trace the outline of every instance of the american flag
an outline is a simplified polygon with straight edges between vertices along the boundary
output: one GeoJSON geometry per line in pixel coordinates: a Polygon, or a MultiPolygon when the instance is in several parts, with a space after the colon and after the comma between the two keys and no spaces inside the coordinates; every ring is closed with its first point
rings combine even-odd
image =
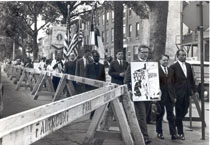
{"type": "MultiPolygon", "coordinates": [[[[64,47],[63,52],[64,58],[66,61],[69,57],[69,56],[72,52],[76,55],[74,56],[78,56],[78,52],[77,47],[78,47],[78,43],[82,41],[82,36],[83,38],[82,32],[83,31],[79,30],[80,24],[79,24],[77,32],[72,36],[74,37],[71,37],[70,22],[70,18],[68,14],[67,21],[67,26],[66,33],[64,41],[64,47]]],[[[68,13],[69,15],[69,12],[68,13]]]]}

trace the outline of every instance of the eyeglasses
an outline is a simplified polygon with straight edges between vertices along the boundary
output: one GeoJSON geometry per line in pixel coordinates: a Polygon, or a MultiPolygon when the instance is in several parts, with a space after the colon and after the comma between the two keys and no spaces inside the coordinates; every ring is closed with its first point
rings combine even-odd
{"type": "Polygon", "coordinates": [[[144,53],[145,54],[150,52],[147,51],[143,52],[145,51],[140,51],[140,53],[144,53]]]}

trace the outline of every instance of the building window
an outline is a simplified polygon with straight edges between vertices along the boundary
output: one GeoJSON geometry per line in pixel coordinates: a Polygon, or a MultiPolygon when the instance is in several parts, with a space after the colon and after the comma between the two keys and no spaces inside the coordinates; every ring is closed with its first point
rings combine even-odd
{"type": "Polygon", "coordinates": [[[114,39],[114,28],[112,28],[111,31],[111,40],[113,43],[114,39]]]}
{"type": "Polygon", "coordinates": [[[102,42],[104,42],[104,32],[102,30],[102,42]]]}
{"type": "Polygon", "coordinates": [[[114,21],[114,12],[113,10],[111,14],[112,20],[113,23],[114,21]]]}
{"type": "Polygon", "coordinates": [[[129,16],[133,15],[132,14],[132,10],[133,9],[129,8],[128,13],[129,16]]]}
{"type": "Polygon", "coordinates": [[[123,25],[123,36],[125,39],[126,35],[126,27],[127,26],[123,25]]]}
{"type": "Polygon", "coordinates": [[[107,24],[109,21],[109,12],[107,12],[106,19],[107,24]]]}
{"type": "Polygon", "coordinates": [[[128,37],[131,37],[132,29],[132,25],[130,23],[129,28],[129,33],[128,37]]]}
{"type": "Polygon", "coordinates": [[[139,35],[140,25],[139,23],[136,23],[136,37],[140,36],[139,35]]]}
{"type": "Polygon", "coordinates": [[[102,18],[102,23],[104,26],[105,20],[105,15],[103,13],[102,18]]]}

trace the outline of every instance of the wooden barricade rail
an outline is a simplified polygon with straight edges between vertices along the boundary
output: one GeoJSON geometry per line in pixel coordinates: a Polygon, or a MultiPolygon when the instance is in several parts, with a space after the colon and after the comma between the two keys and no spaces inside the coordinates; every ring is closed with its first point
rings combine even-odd
{"type": "MultiPolygon", "coordinates": [[[[117,98],[125,93],[125,86],[120,86],[116,88],[111,86],[101,88],[69,98],[61,100],[45,105],[20,113],[4,118],[0,120],[0,131],[1,145],[26,145],[31,144],[66,125],[98,108],[102,107],[108,103],[117,99],[117,98]]],[[[134,144],[130,134],[130,130],[124,126],[120,127],[125,129],[122,133],[122,137],[126,145],[130,145],[134,144]]],[[[115,108],[118,103],[119,106],[119,102],[115,102],[115,108]]],[[[119,121],[124,123],[125,119],[119,121]]],[[[117,110],[120,111],[120,109],[117,110]]]]}
{"type": "MultiPolygon", "coordinates": [[[[6,67],[9,75],[14,75],[15,71],[10,71],[21,69],[22,73],[16,88],[21,87],[21,83],[25,78],[29,81],[33,74],[39,74],[39,78],[37,79],[32,91],[36,95],[41,89],[44,83],[50,84],[52,75],[61,78],[60,82],[56,91],[54,94],[53,102],[42,106],[19,113],[0,120],[0,145],[27,145],[37,141],[49,134],[65,126],[75,120],[95,110],[95,113],[83,141],[83,145],[91,145],[93,144],[102,145],[105,139],[115,139],[123,141],[127,145],[144,145],[144,139],[137,121],[133,102],[131,101],[126,85],[119,86],[115,84],[105,82],[81,77],[58,73],[43,71],[11,65],[6,67]],[[75,95],[58,101],[61,92],[66,84],[67,88],[71,88],[72,87],[65,81],[74,81],[100,88],[77,95],[75,95]],[[120,132],[110,131],[110,123],[108,123],[110,116],[106,114],[110,109],[113,113],[112,119],[114,116],[117,122],[120,132]],[[123,102],[118,101],[120,96],[123,98],[123,102]]],[[[70,93],[73,90],[69,89],[70,93]]]]}

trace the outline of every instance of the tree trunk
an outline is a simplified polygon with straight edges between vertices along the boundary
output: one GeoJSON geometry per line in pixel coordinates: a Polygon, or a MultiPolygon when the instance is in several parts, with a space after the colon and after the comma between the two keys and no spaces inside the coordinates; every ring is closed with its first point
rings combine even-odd
{"type": "Polygon", "coordinates": [[[38,50],[37,37],[38,34],[37,29],[37,18],[35,15],[34,19],[35,18],[34,24],[34,28],[33,41],[33,60],[36,60],[38,57],[38,50]]]}
{"type": "Polygon", "coordinates": [[[22,38],[22,56],[23,60],[25,60],[27,56],[26,53],[26,48],[24,44],[23,37],[22,38]]]}
{"type": "Polygon", "coordinates": [[[114,56],[118,50],[122,50],[123,52],[123,1],[114,1],[114,56]]]}
{"type": "Polygon", "coordinates": [[[167,29],[167,25],[168,9],[168,1],[157,2],[157,1],[155,2],[151,2],[151,4],[149,4],[149,6],[151,10],[149,19],[150,23],[150,46],[152,49],[152,59],[155,61],[159,60],[159,57],[163,54],[165,53],[166,40],[167,32],[166,34],[167,29]]]}

